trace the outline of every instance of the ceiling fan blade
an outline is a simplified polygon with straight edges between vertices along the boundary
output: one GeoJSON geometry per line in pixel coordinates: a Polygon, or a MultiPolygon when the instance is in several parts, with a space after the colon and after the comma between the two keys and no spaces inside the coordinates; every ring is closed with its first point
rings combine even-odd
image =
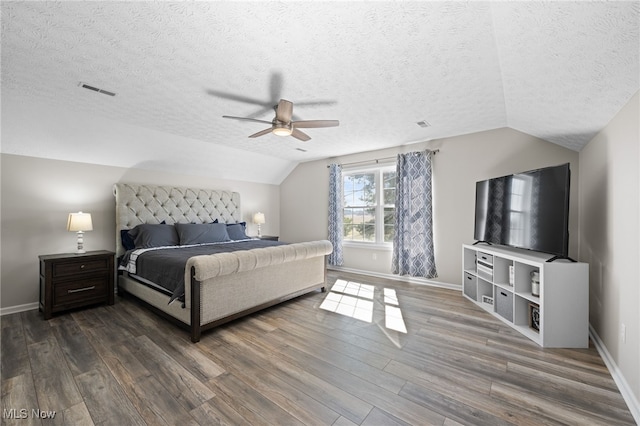
{"type": "MultiPolygon", "coordinates": [[[[329,106],[337,104],[337,102],[328,100],[326,101],[309,101],[297,102],[295,103],[296,107],[315,106],[321,106],[325,105],[329,106]]],[[[302,118],[295,114],[292,115],[292,120],[296,120],[297,121],[302,120],[300,119],[302,118]]]]}
{"type": "Polygon", "coordinates": [[[296,121],[292,122],[293,128],[310,128],[331,127],[335,127],[339,126],[339,120],[304,120],[302,121],[296,121]]]}
{"type": "Polygon", "coordinates": [[[261,116],[263,116],[268,113],[273,113],[274,107],[273,109],[273,105],[269,105],[271,106],[266,106],[252,113],[247,115],[248,118],[255,118],[261,116]]]}
{"type": "Polygon", "coordinates": [[[302,141],[307,141],[311,139],[308,135],[299,130],[293,127],[291,135],[292,136],[302,141]]]}
{"type": "Polygon", "coordinates": [[[269,87],[271,103],[272,105],[280,99],[283,83],[282,72],[273,72],[270,78],[270,83],[269,87]]]}
{"type": "Polygon", "coordinates": [[[281,99],[278,104],[276,110],[276,119],[281,122],[285,123],[289,123],[291,120],[293,107],[293,103],[287,100],[281,99]]]}
{"type": "Polygon", "coordinates": [[[273,128],[268,128],[263,130],[249,136],[249,138],[254,138],[258,137],[271,133],[272,129],[273,128]]]}
{"type": "Polygon", "coordinates": [[[267,124],[272,124],[272,122],[268,121],[251,118],[245,117],[240,117],[230,116],[224,115],[223,118],[233,119],[247,121],[257,122],[267,124]]]}
{"type": "Polygon", "coordinates": [[[323,101],[325,100],[320,100],[318,101],[307,101],[297,102],[296,100],[296,106],[325,106],[323,105],[330,106],[334,105],[338,102],[329,100],[323,101]]]}
{"type": "Polygon", "coordinates": [[[213,90],[207,90],[207,93],[210,95],[222,98],[236,101],[246,103],[258,105],[266,107],[271,107],[272,103],[271,101],[264,101],[247,97],[219,91],[213,90]]]}

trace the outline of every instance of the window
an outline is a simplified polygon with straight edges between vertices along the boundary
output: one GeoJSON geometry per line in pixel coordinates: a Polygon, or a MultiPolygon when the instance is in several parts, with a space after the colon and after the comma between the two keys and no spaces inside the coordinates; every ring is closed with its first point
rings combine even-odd
{"type": "Polygon", "coordinates": [[[392,243],[394,235],[394,227],[396,175],[395,166],[385,166],[361,170],[343,172],[343,181],[344,213],[343,221],[344,227],[344,236],[343,241],[348,242],[379,243],[392,243]]]}

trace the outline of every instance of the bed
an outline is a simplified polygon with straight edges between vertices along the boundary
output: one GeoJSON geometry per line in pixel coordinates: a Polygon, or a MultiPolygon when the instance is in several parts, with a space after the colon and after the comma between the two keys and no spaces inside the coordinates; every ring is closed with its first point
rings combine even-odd
{"type": "Polygon", "coordinates": [[[230,191],[147,185],[143,184],[118,183],[113,186],[116,205],[116,251],[120,266],[118,276],[118,295],[133,295],[159,313],[189,330],[192,342],[198,342],[203,331],[240,317],[313,291],[323,291],[326,284],[326,256],[332,252],[331,242],[324,240],[287,244],[247,237],[244,232],[239,193],[230,191]],[[179,272],[163,269],[155,272],[155,277],[171,276],[172,281],[167,288],[146,277],[143,265],[152,263],[161,268],[167,267],[168,263],[183,263],[179,272]],[[173,253],[180,253],[182,260],[173,259],[173,253]]]}

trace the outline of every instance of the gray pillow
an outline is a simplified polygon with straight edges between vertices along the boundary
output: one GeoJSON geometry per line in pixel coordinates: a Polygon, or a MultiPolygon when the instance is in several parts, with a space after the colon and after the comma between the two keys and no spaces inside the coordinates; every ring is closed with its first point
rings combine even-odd
{"type": "Polygon", "coordinates": [[[180,245],[211,243],[230,241],[226,224],[222,223],[198,224],[191,224],[177,223],[175,225],[179,238],[180,245]]]}
{"type": "Polygon", "coordinates": [[[140,224],[129,231],[129,235],[133,238],[135,248],[146,248],[178,245],[179,243],[178,235],[174,226],[165,224],[140,224]]]}
{"type": "Polygon", "coordinates": [[[246,235],[245,230],[245,226],[241,223],[238,223],[234,224],[227,224],[227,231],[230,239],[233,240],[240,240],[246,239],[250,238],[246,235]]]}

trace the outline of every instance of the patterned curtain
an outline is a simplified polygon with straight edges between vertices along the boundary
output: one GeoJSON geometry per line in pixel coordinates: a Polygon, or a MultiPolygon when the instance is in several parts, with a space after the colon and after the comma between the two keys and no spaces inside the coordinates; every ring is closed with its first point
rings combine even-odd
{"type": "Polygon", "coordinates": [[[429,278],[437,277],[434,254],[432,223],[432,182],[431,151],[398,154],[396,180],[397,178],[396,197],[395,232],[393,244],[392,271],[395,274],[429,278]]]}
{"type": "Polygon", "coordinates": [[[333,246],[333,251],[328,257],[328,264],[336,266],[343,265],[343,251],[342,247],[343,233],[343,192],[342,188],[343,184],[341,165],[332,163],[329,167],[330,171],[329,192],[328,232],[328,238],[333,246]]]}

